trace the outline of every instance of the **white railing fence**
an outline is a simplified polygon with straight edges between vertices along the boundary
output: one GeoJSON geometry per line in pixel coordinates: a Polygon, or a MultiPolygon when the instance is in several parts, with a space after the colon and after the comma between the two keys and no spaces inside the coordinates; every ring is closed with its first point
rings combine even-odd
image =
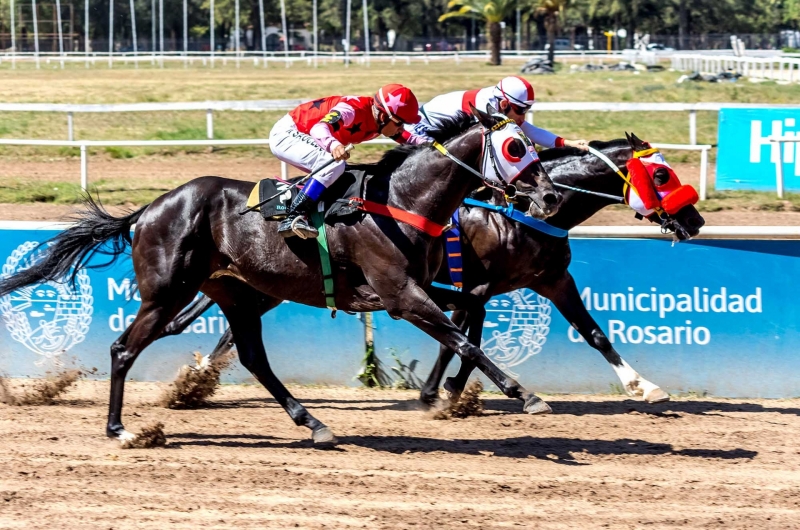
{"type": "Polygon", "coordinates": [[[800,81],[800,58],[783,56],[765,57],[754,57],[718,56],[703,54],[676,54],[671,57],[672,68],[677,71],[694,71],[704,74],[717,74],[721,72],[735,72],[747,77],[759,79],[769,79],[777,81],[790,83],[800,81]]]}
{"type": "MultiPolygon", "coordinates": [[[[208,139],[213,139],[214,111],[289,111],[308,99],[286,99],[281,100],[210,101],[194,102],[133,103],[117,104],[62,104],[40,103],[0,103],[0,112],[46,112],[65,113],[67,118],[67,140],[74,140],[75,115],[83,113],[167,112],[184,111],[205,111],[207,116],[206,125],[208,139]]],[[[535,112],[572,111],[611,112],[688,112],[688,143],[692,145],[697,144],[697,112],[702,111],[717,112],[722,108],[761,108],[794,107],[798,105],[758,104],[734,104],[713,102],[695,103],[635,103],[613,102],[537,102],[534,108],[535,112]]],[[[533,124],[534,112],[530,111],[525,118],[533,124]]]]}
{"type": "MultiPolygon", "coordinates": [[[[469,51],[405,51],[399,52],[389,51],[349,52],[277,51],[236,51],[114,52],[23,52],[8,50],[0,54],[0,65],[6,60],[14,69],[18,63],[33,63],[38,70],[43,65],[57,63],[63,69],[66,64],[83,63],[86,68],[98,65],[113,68],[114,64],[135,65],[146,63],[163,68],[165,63],[182,63],[186,66],[200,65],[205,67],[226,66],[229,62],[238,67],[250,63],[255,67],[269,68],[270,63],[289,67],[296,63],[303,63],[314,67],[331,63],[354,64],[369,66],[371,62],[387,62],[394,66],[399,62],[409,65],[414,61],[426,63],[448,61],[458,64],[462,61],[489,61],[491,52],[487,50],[469,51]]],[[[641,52],[634,50],[624,50],[610,53],[604,50],[587,50],[583,51],[555,51],[558,58],[565,61],[606,60],[618,61],[622,59],[653,64],[658,63],[658,57],[651,52],[641,52]]],[[[546,57],[548,52],[539,50],[502,50],[501,55],[504,60],[526,61],[536,57],[546,57]]]]}
{"type": "MultiPolygon", "coordinates": [[[[0,139],[0,145],[17,146],[34,146],[67,147],[80,149],[80,182],[82,190],[88,190],[89,183],[88,162],[89,148],[96,147],[187,147],[210,146],[243,146],[248,145],[269,146],[269,139],[193,140],[110,141],[92,141],[88,140],[74,141],[52,140],[14,139],[0,139]]],[[[701,151],[701,160],[700,193],[701,201],[706,199],[708,152],[712,146],[704,145],[651,144],[655,147],[666,150],[684,150],[701,151]]],[[[380,138],[363,143],[373,145],[397,145],[392,139],[380,138]]],[[[281,174],[284,179],[288,179],[288,166],[285,162],[281,162],[281,174]]]]}

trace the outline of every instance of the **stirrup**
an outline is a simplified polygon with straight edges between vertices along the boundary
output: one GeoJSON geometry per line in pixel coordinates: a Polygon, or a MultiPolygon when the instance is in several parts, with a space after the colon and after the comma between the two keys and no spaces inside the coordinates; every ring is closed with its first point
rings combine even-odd
{"type": "Polygon", "coordinates": [[[309,224],[308,219],[304,216],[297,216],[291,223],[291,229],[293,233],[302,239],[317,238],[320,232],[316,228],[309,224]]]}

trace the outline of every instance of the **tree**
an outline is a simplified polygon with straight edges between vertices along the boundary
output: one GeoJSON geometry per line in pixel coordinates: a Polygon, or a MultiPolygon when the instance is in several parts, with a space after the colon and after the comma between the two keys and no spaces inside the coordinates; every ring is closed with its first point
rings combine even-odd
{"type": "Polygon", "coordinates": [[[548,37],[549,48],[548,53],[548,59],[551,64],[554,63],[555,51],[555,39],[559,24],[559,17],[563,16],[568,0],[540,0],[538,5],[536,11],[543,16],[544,22],[548,37]]]}
{"type": "Polygon", "coordinates": [[[485,20],[490,37],[491,65],[501,65],[501,22],[513,14],[518,5],[518,0],[449,0],[447,9],[454,9],[439,17],[439,22],[456,17],[465,17],[485,20]]]}

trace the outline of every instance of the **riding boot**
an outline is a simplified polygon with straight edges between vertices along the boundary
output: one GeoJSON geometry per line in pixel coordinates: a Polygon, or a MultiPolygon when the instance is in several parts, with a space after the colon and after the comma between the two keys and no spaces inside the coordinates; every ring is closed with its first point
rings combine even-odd
{"type": "Polygon", "coordinates": [[[303,239],[318,237],[319,233],[317,229],[311,225],[308,218],[308,214],[312,213],[317,204],[316,200],[312,199],[301,190],[293,200],[287,212],[287,217],[279,225],[278,232],[282,237],[287,238],[297,235],[303,239]]]}

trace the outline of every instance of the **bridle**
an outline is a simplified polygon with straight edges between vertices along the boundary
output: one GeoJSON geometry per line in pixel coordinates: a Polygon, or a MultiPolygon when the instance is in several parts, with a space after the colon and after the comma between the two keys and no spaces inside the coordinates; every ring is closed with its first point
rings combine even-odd
{"type": "MultiPolygon", "coordinates": [[[[590,146],[589,145],[588,151],[601,160],[624,181],[623,190],[623,194],[621,197],[576,187],[554,182],[554,186],[561,188],[614,200],[623,204],[630,205],[627,198],[629,189],[635,189],[628,174],[622,171],[613,161],[600,151],[590,146]]],[[[678,229],[682,229],[671,216],[660,207],[657,207],[653,209],[661,226],[662,233],[666,233],[671,230],[675,233],[678,229]]],[[[633,158],[641,158],[659,152],[657,148],[650,148],[639,151],[633,151],[633,158]]],[[[637,213],[637,218],[644,218],[641,214],[637,213]]]]}
{"type": "MultiPolygon", "coordinates": [[[[479,167],[483,168],[488,157],[490,163],[494,173],[501,182],[501,185],[495,182],[470,166],[449,152],[446,147],[437,141],[433,141],[432,146],[442,154],[480,179],[486,187],[502,192],[507,203],[513,201],[519,194],[516,186],[507,180],[498,167],[493,147],[492,138],[492,134],[510,124],[515,124],[516,122],[509,118],[505,118],[489,128],[483,127],[482,136],[482,143],[481,162],[479,167]]],[[[541,207],[533,196],[525,194],[529,199],[541,207]]]]}

